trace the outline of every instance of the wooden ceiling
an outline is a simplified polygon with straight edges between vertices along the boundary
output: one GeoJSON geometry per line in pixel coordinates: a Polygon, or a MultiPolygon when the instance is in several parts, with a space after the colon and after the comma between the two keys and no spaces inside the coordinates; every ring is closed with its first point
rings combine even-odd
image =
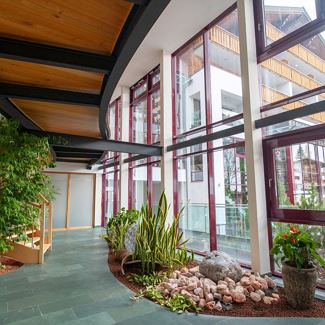
{"type": "MultiPolygon", "coordinates": [[[[106,89],[114,90],[121,75],[141,42],[170,0],[0,0],[0,114],[18,119],[23,127],[31,132],[38,132],[50,137],[51,131],[78,143],[77,147],[90,149],[86,142],[98,142],[101,137],[100,147],[105,151],[109,149],[109,129],[106,119],[106,113],[110,99],[106,89]]],[[[124,152],[140,154],[148,149],[139,145],[134,151],[127,146],[124,152]]],[[[77,148],[71,142],[69,148],[77,148]]],[[[74,152],[73,157],[79,156],[74,152]]]]}
{"type": "MultiPolygon", "coordinates": [[[[131,2],[122,0],[6,0],[0,0],[0,37],[46,45],[54,46],[63,49],[71,49],[85,52],[89,54],[111,55],[125,23],[133,6],[131,2]]],[[[0,60],[0,85],[9,85],[15,91],[14,85],[20,85],[38,87],[40,92],[45,88],[49,89],[75,92],[100,95],[105,72],[87,71],[73,67],[59,66],[42,62],[32,62],[28,59],[10,58],[3,56],[0,60]]],[[[46,100],[35,92],[35,98],[24,98],[18,91],[16,99],[14,94],[6,94],[12,103],[25,115],[41,129],[45,131],[93,137],[99,137],[98,121],[99,100],[97,108],[85,105],[64,104],[46,100]]]]}
{"type": "Polygon", "coordinates": [[[131,3],[121,0],[0,0],[0,30],[2,36],[45,44],[105,54],[112,54],[116,42],[132,7],[131,3]]]}

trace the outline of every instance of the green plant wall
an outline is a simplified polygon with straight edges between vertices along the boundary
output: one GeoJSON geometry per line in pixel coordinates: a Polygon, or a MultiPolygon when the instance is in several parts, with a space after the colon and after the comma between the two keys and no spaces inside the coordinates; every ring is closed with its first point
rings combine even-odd
{"type": "Polygon", "coordinates": [[[52,161],[48,139],[38,137],[20,130],[19,125],[16,121],[0,117],[0,256],[11,248],[10,242],[10,238],[23,236],[23,232],[35,224],[38,217],[38,209],[29,203],[41,203],[40,194],[44,195],[47,199],[51,200],[54,195],[54,189],[50,177],[43,173],[44,169],[52,164],[52,161]]]}

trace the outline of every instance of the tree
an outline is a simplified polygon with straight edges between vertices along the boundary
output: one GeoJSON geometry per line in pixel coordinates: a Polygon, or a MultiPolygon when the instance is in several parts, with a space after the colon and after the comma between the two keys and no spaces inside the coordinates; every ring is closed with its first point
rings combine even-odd
{"type": "Polygon", "coordinates": [[[41,194],[50,200],[54,197],[54,189],[50,177],[43,173],[44,168],[49,167],[52,160],[48,140],[47,138],[41,138],[21,131],[17,122],[13,120],[0,117],[0,257],[7,251],[11,249],[13,238],[21,239],[24,235],[24,231],[36,225],[38,218],[38,209],[34,207],[31,203],[41,203],[41,194]]]}

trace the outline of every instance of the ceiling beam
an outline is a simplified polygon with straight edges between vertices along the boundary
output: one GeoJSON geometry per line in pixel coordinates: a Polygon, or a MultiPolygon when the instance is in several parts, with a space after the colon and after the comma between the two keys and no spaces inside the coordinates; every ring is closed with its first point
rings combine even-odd
{"type": "Polygon", "coordinates": [[[89,153],[93,153],[98,155],[102,155],[103,152],[102,151],[94,150],[89,150],[70,148],[65,146],[65,147],[58,145],[54,145],[53,147],[55,151],[66,152],[76,152],[89,153]]]}
{"type": "Polygon", "coordinates": [[[56,151],[57,158],[88,158],[90,159],[99,158],[102,156],[100,155],[88,152],[66,152],[56,151]]]}
{"type": "Polygon", "coordinates": [[[162,146],[149,145],[136,143],[131,143],[122,141],[108,140],[104,140],[95,138],[87,137],[65,134],[48,132],[44,131],[40,131],[30,130],[30,132],[34,134],[39,136],[48,137],[50,145],[56,146],[56,145],[64,147],[89,150],[108,151],[125,153],[136,154],[140,154],[148,156],[162,156],[162,146]]]}
{"type": "Polygon", "coordinates": [[[19,121],[20,124],[27,129],[36,130],[41,130],[41,128],[23,113],[11,102],[6,98],[0,96],[0,108],[1,112],[3,112],[5,116],[13,118],[19,121]]]}
{"type": "Polygon", "coordinates": [[[60,159],[58,157],[56,161],[59,162],[64,162],[75,163],[88,164],[89,162],[89,160],[85,160],[69,159],[60,159]]]}
{"type": "Polygon", "coordinates": [[[122,33],[123,41],[119,40],[118,50],[117,51],[118,58],[115,63],[107,81],[103,88],[103,90],[99,112],[99,127],[101,135],[103,139],[109,139],[109,133],[106,120],[107,111],[114,91],[122,75],[133,56],[140,45],[152,27],[169,3],[171,0],[152,0],[146,5],[148,6],[138,7],[142,9],[135,15],[125,33],[122,33]]]}
{"type": "Polygon", "coordinates": [[[54,102],[92,106],[99,106],[100,102],[100,96],[95,94],[77,92],[55,89],[30,86],[16,84],[4,83],[0,83],[0,96],[12,98],[16,98],[36,100],[42,101],[42,100],[54,102]]]}
{"type": "Polygon", "coordinates": [[[55,46],[41,44],[8,38],[0,37],[0,57],[14,60],[25,61],[36,63],[56,66],[80,70],[95,72],[106,73],[110,72],[115,62],[115,60],[113,56],[92,53],[55,46]]]}

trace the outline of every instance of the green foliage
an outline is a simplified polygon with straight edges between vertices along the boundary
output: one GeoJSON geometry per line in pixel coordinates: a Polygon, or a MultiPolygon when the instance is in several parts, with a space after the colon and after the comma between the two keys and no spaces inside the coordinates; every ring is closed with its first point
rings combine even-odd
{"type": "Polygon", "coordinates": [[[280,265],[280,262],[285,262],[294,267],[301,268],[309,268],[317,265],[318,264],[324,268],[325,266],[325,262],[321,256],[317,252],[317,248],[320,248],[320,243],[313,238],[308,232],[303,231],[303,229],[299,227],[296,228],[292,226],[290,226],[289,230],[277,234],[273,241],[273,247],[270,253],[275,256],[275,260],[278,266],[280,265]]]}
{"type": "Polygon", "coordinates": [[[179,313],[190,312],[194,312],[199,313],[202,309],[196,306],[195,302],[187,297],[183,295],[179,294],[175,294],[170,297],[165,297],[162,290],[158,289],[153,286],[148,286],[145,290],[141,290],[134,296],[131,299],[135,301],[142,297],[146,297],[155,302],[170,309],[175,312],[179,313]]]}
{"type": "Polygon", "coordinates": [[[286,192],[286,190],[285,186],[282,181],[281,183],[279,180],[278,185],[278,203],[280,207],[286,206],[284,207],[291,206],[292,206],[292,203],[291,203],[289,198],[286,192]]]}
{"type": "Polygon", "coordinates": [[[136,237],[135,257],[141,261],[142,272],[151,273],[155,271],[157,263],[159,265],[165,266],[171,269],[176,265],[182,265],[192,260],[194,255],[188,256],[186,246],[186,241],[183,241],[183,233],[178,230],[178,224],[182,210],[174,219],[171,225],[166,224],[168,210],[169,210],[165,193],[162,193],[158,205],[156,215],[148,205],[142,207],[141,212],[141,217],[139,221],[139,226],[136,237]]]}
{"type": "Polygon", "coordinates": [[[130,226],[135,223],[138,219],[140,214],[136,209],[127,210],[123,207],[116,215],[111,217],[107,224],[106,230],[107,234],[105,238],[111,246],[114,252],[121,250],[125,248],[124,246],[125,236],[130,226]]]}
{"type": "Polygon", "coordinates": [[[312,183],[310,188],[308,190],[308,194],[301,197],[300,203],[298,203],[299,210],[300,209],[313,209],[324,210],[325,208],[324,204],[320,201],[319,196],[315,183],[312,183]]]}
{"type": "Polygon", "coordinates": [[[11,249],[10,239],[14,236],[20,237],[25,230],[35,225],[38,218],[38,209],[31,205],[31,203],[41,203],[41,194],[49,200],[53,199],[54,193],[54,189],[50,177],[43,173],[44,169],[52,164],[48,138],[41,138],[21,131],[17,122],[9,119],[0,118],[0,255],[11,249]]]}
{"type": "Polygon", "coordinates": [[[151,274],[132,274],[128,276],[128,280],[131,282],[144,286],[154,286],[162,282],[165,277],[166,279],[167,273],[165,272],[155,272],[151,274]]]}

